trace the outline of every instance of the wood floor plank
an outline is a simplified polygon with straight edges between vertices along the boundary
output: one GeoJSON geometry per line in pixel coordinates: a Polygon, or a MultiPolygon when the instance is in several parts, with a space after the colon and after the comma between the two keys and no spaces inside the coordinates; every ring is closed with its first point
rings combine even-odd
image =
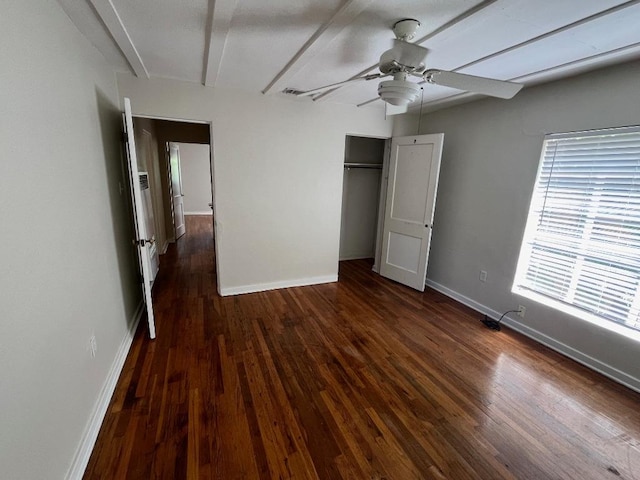
{"type": "Polygon", "coordinates": [[[142,321],[131,348],[85,474],[86,479],[322,479],[437,480],[506,479],[640,480],[640,395],[508,329],[496,333],[483,327],[476,312],[433,290],[417,292],[375,275],[368,261],[341,262],[338,283],[286,289],[223,298],[217,295],[211,217],[187,217],[187,233],[163,255],[153,294],[158,338],[149,341],[142,321]]]}

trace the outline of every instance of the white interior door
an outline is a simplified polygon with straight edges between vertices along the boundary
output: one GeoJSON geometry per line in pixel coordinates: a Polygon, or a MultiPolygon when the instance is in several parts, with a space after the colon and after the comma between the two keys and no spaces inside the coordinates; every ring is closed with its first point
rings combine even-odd
{"type": "Polygon", "coordinates": [[[383,233],[383,241],[380,272],[381,275],[421,291],[424,291],[430,241],[444,134],[400,137],[392,138],[383,233]]]}
{"type": "Polygon", "coordinates": [[[148,172],[139,172],[139,181],[142,197],[143,212],[145,216],[145,226],[146,238],[150,239],[148,253],[151,277],[150,282],[152,288],[159,269],[159,256],[155,231],[154,211],[151,197],[150,186],[150,176],[148,172]]]}
{"type": "Polygon", "coordinates": [[[174,224],[176,240],[184,234],[186,230],[184,214],[184,197],[181,174],[179,146],[174,143],[169,144],[170,173],[171,179],[172,195],[174,218],[174,224]]]}
{"type": "Polygon", "coordinates": [[[139,261],[143,279],[143,293],[147,310],[148,325],[150,338],[155,338],[156,334],[151,292],[152,274],[151,270],[150,251],[154,241],[148,235],[146,224],[146,215],[140,183],[135,144],[130,99],[125,97],[124,100],[124,125],[126,144],[126,149],[129,171],[131,194],[134,211],[134,220],[136,237],[135,241],[139,254],[139,261]]]}
{"type": "Polygon", "coordinates": [[[138,173],[143,205],[143,211],[145,215],[145,224],[146,238],[152,239],[149,252],[151,279],[151,284],[152,288],[159,269],[159,263],[158,240],[156,224],[156,218],[152,193],[152,184],[154,183],[155,171],[156,168],[152,151],[154,147],[151,133],[143,129],[141,132],[134,132],[135,135],[140,134],[136,146],[136,158],[139,171],[138,173]],[[141,168],[146,171],[140,171],[141,168]]]}

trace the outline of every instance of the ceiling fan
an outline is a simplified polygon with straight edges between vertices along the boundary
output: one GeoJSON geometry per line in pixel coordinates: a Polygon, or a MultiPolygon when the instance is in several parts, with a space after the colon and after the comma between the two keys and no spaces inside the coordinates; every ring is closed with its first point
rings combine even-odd
{"type": "Polygon", "coordinates": [[[393,80],[381,81],[378,87],[378,93],[381,99],[387,103],[399,107],[405,107],[404,111],[419,97],[421,88],[420,84],[424,82],[505,99],[511,99],[524,85],[517,83],[492,79],[454,72],[435,69],[426,69],[425,60],[429,50],[424,47],[409,42],[413,39],[420,24],[419,20],[411,19],[404,19],[395,23],[393,30],[396,37],[392,48],[384,52],[380,57],[379,66],[380,73],[369,74],[306,91],[289,88],[285,89],[284,93],[300,96],[315,96],[351,83],[381,79],[392,76],[393,80]],[[424,81],[419,83],[409,81],[407,77],[416,77],[420,78],[424,81]]]}

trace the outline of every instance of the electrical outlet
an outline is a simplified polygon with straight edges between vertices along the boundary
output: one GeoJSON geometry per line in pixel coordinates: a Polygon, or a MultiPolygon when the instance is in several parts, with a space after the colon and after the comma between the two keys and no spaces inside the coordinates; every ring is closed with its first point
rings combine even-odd
{"type": "Polygon", "coordinates": [[[526,313],[526,307],[523,305],[519,305],[517,315],[522,318],[524,318],[526,313]]]}
{"type": "Polygon", "coordinates": [[[97,341],[95,335],[92,335],[89,340],[89,350],[92,358],[96,358],[97,348],[97,341]]]}
{"type": "Polygon", "coordinates": [[[479,280],[482,282],[486,282],[487,278],[487,271],[481,270],[479,276],[479,280]]]}

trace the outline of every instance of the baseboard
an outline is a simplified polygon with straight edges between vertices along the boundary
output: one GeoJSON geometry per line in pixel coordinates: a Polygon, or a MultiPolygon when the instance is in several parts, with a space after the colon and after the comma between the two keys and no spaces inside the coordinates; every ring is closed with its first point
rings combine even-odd
{"type": "Polygon", "coordinates": [[[123,339],[109,371],[105,382],[94,406],[93,411],[84,432],[80,443],[70,467],[65,478],[68,480],[81,480],[85,471],[110,402],[133,340],[136,329],[144,311],[144,303],[140,302],[132,320],[129,330],[123,339]]]}
{"type": "Polygon", "coordinates": [[[194,211],[184,212],[185,215],[205,215],[210,216],[212,215],[212,211],[210,210],[206,211],[194,211]]]}
{"type": "MultiPolygon", "coordinates": [[[[640,380],[612,366],[605,363],[555,339],[518,321],[507,317],[503,317],[502,324],[574,360],[635,391],[640,392],[640,380]]],[[[485,306],[474,300],[436,282],[427,279],[426,284],[431,288],[473,309],[494,319],[499,319],[502,313],[485,306]]]]}
{"type": "Polygon", "coordinates": [[[338,278],[337,275],[331,275],[327,276],[311,277],[300,279],[249,285],[226,288],[221,288],[220,293],[221,296],[227,296],[259,292],[277,289],[305,286],[327,283],[337,282],[338,278]]]}
{"type": "Polygon", "coordinates": [[[164,255],[167,251],[169,244],[168,240],[167,242],[166,240],[165,242],[160,250],[160,255],[164,255]]]}

